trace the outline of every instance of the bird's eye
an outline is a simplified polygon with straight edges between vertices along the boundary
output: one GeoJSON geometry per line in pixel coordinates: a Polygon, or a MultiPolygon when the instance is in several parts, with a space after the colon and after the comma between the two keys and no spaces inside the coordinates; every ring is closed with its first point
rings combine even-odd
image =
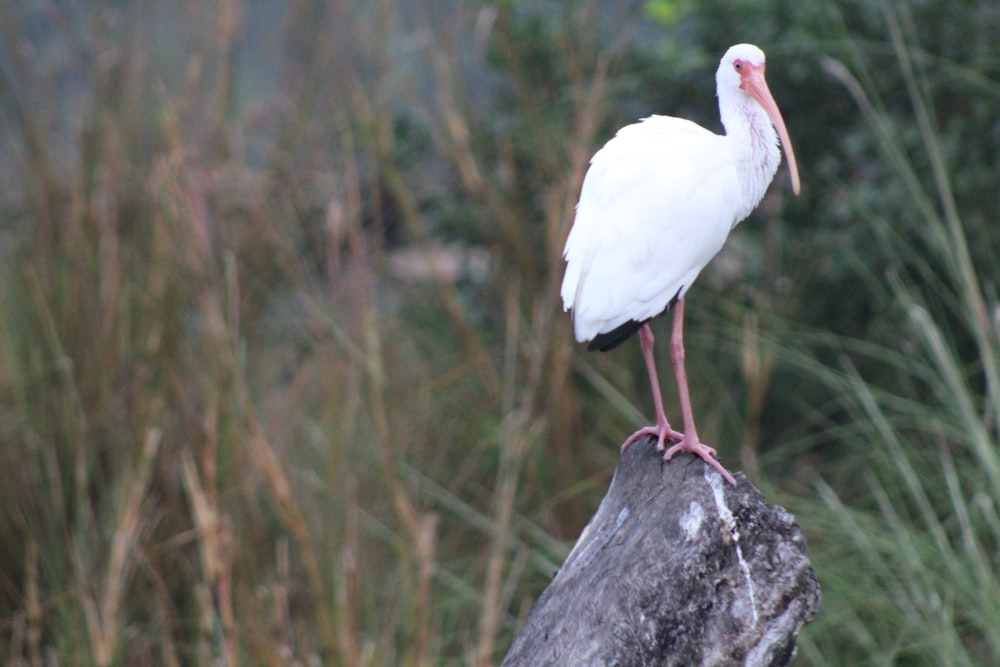
{"type": "Polygon", "coordinates": [[[742,63],[738,61],[734,63],[734,68],[736,71],[740,71],[742,66],[742,63]]]}

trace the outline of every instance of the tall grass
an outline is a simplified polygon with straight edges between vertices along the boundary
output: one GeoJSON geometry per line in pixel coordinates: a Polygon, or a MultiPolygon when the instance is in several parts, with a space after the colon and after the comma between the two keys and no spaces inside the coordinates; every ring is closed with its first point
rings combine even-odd
{"type": "Polygon", "coordinates": [[[803,638],[803,655],[810,664],[892,664],[983,665],[1000,662],[1000,647],[995,629],[1000,626],[1000,431],[1000,318],[1000,306],[990,285],[1000,266],[986,247],[970,252],[971,237],[991,244],[978,211],[970,207],[966,220],[950,174],[957,172],[935,116],[928,54],[921,49],[907,5],[883,3],[882,10],[895,63],[905,83],[913,125],[890,121],[860,47],[853,61],[856,71],[828,58],[823,67],[853,97],[879,144],[886,176],[903,190],[909,210],[869,208],[865,222],[874,229],[885,264],[884,275],[872,277],[885,306],[898,315],[899,325],[891,346],[825,340],[811,335],[816,350],[841,349],[836,364],[819,366],[809,354],[791,361],[830,386],[847,418],[825,428],[826,438],[839,443],[849,460],[827,465],[834,475],[814,482],[818,502],[801,503],[812,527],[811,552],[825,587],[824,612],[803,638]]]}
{"type": "MultiPolygon", "coordinates": [[[[613,129],[627,121],[608,101],[633,88],[628,33],[609,28],[606,2],[560,3],[557,19],[527,3],[348,2],[296,3],[281,11],[231,0],[214,3],[17,3],[0,10],[0,116],[4,145],[0,240],[0,651],[8,665],[236,664],[493,665],[600,499],[614,466],[618,444],[641,420],[648,402],[637,350],[601,356],[576,354],[558,296],[560,254],[588,158],[613,129]]],[[[890,271],[868,277],[882,306],[903,316],[894,347],[806,332],[790,347],[796,325],[702,293],[701,343],[693,341],[702,429],[730,456],[743,433],[742,465],[799,511],[826,596],[819,619],[802,641],[803,662],[987,664],[997,658],[997,484],[997,305],[952,186],[927,90],[926,66],[903,14],[886,10],[889,41],[907,81],[920,142],[885,120],[864,53],[830,71],[852,92],[882,147],[882,172],[916,204],[906,219],[870,204],[867,212],[890,271]],[[777,374],[824,388],[831,401],[789,418],[786,432],[808,431],[791,465],[776,465],[780,447],[762,447],[777,374]],[[827,449],[838,451],[838,464],[802,475],[827,449]],[[727,347],[717,316],[741,325],[727,347]]]]}
{"type": "MultiPolygon", "coordinates": [[[[576,405],[568,389],[571,359],[553,271],[598,122],[605,63],[584,62],[588,52],[563,44],[579,85],[567,101],[575,133],[560,137],[546,124],[525,124],[528,141],[561,158],[544,166],[544,217],[528,226],[523,182],[496,175],[516,173],[514,147],[489,144],[470,127],[474,94],[458,40],[477,24],[515,66],[507,13],[469,7],[445,17],[431,3],[403,8],[392,2],[288,8],[273,33],[245,24],[249,6],[227,2],[135,7],[19,5],[3,10],[4,120],[17,180],[5,190],[2,320],[3,562],[3,648],[9,664],[493,664],[541,582],[551,575],[588,512],[575,499],[592,484],[579,481],[576,405]],[[463,193],[450,247],[465,249],[472,240],[489,250],[493,277],[488,284],[423,258],[427,283],[394,278],[388,270],[394,249],[404,243],[430,257],[442,242],[422,196],[439,191],[427,169],[463,193]],[[409,162],[399,138],[401,115],[427,131],[435,161],[409,162]],[[261,73],[240,70],[248,50],[269,62],[261,73]],[[544,437],[562,465],[551,466],[537,456],[544,437]]],[[[527,83],[516,95],[538,95],[527,83]]]]}

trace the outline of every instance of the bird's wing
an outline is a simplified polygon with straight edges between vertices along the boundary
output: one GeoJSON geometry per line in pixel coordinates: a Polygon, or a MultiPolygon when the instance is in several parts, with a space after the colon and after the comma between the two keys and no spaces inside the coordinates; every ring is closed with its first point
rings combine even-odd
{"type": "Polygon", "coordinates": [[[567,267],[561,291],[565,309],[573,309],[576,338],[582,342],[631,320],[643,321],[661,313],[673,297],[683,294],[701,270],[720,249],[736,221],[741,185],[726,139],[691,122],[657,115],[621,129],[593,158],[584,181],[574,223],[564,250],[567,267]]]}

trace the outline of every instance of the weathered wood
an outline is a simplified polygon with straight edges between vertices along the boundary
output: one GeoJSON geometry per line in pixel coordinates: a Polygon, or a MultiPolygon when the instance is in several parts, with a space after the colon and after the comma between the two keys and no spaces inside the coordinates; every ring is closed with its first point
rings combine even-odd
{"type": "Polygon", "coordinates": [[[796,634],[815,614],[820,601],[820,587],[807,558],[804,538],[787,510],[766,503],[758,490],[739,474],[734,488],[696,457],[683,453],[664,463],[649,439],[635,443],[620,460],[608,493],[559,572],[536,603],[505,658],[503,666],[586,665],[650,666],[671,665],[786,665],[794,655],[796,634]]]}

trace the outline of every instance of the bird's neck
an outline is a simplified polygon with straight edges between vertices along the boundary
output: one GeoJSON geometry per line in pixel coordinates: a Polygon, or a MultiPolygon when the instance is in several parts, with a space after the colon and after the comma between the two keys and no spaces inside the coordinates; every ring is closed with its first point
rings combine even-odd
{"type": "Polygon", "coordinates": [[[746,209],[745,214],[748,215],[762,199],[780,164],[780,155],[777,135],[766,113],[756,102],[740,91],[741,99],[720,99],[720,114],[733,155],[739,167],[738,172],[742,181],[743,199],[746,209]]]}

